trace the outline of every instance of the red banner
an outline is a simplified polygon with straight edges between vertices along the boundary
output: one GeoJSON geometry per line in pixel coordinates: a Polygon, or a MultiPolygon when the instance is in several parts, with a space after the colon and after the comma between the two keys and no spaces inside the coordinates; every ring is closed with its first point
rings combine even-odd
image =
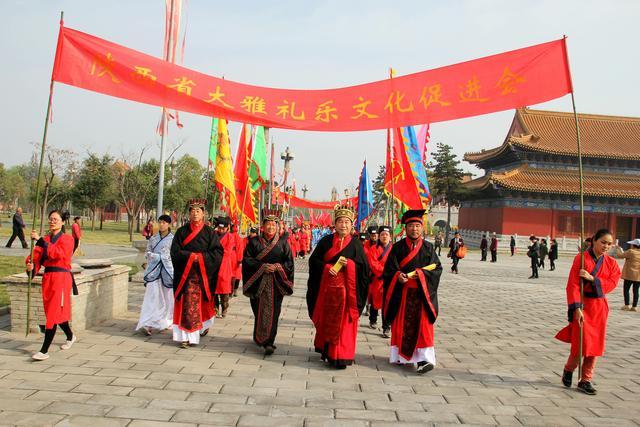
{"type": "Polygon", "coordinates": [[[457,64],[386,80],[337,89],[319,90],[291,90],[252,86],[210,76],[72,29],[62,27],[54,66],[53,79],[59,82],[120,98],[192,113],[223,118],[234,121],[279,128],[320,131],[354,131],[390,128],[456,119],[537,104],[563,96],[571,91],[565,43],[563,39],[457,64]]]}
{"type": "MultiPolygon", "coordinates": [[[[290,195],[288,196],[289,202],[289,206],[297,208],[305,208],[327,210],[333,210],[337,204],[347,204],[353,206],[355,210],[355,208],[357,205],[357,197],[347,198],[349,199],[343,199],[336,201],[313,201],[295,196],[290,195]]],[[[285,197],[284,193],[280,192],[277,198],[277,203],[281,205],[285,203],[285,197]]]]}

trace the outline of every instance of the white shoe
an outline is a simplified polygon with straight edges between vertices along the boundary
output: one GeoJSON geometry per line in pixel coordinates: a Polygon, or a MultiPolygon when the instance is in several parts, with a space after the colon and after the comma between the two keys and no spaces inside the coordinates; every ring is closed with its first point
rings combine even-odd
{"type": "Polygon", "coordinates": [[[78,339],[74,333],[71,340],[67,340],[65,344],[61,345],[60,349],[61,348],[63,350],[67,350],[71,348],[76,341],[78,339]]]}
{"type": "Polygon", "coordinates": [[[38,353],[36,353],[32,355],[32,359],[36,361],[42,361],[46,360],[50,357],[48,353],[36,352],[38,353]]]}

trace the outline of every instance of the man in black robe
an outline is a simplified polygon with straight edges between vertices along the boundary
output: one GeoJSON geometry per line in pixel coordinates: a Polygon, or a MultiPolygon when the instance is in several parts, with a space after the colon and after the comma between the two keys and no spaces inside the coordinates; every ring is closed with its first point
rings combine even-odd
{"type": "Polygon", "coordinates": [[[390,362],[398,364],[415,363],[420,374],[430,371],[435,367],[434,326],[438,314],[438,304],[437,293],[442,267],[433,246],[422,237],[424,210],[409,210],[402,216],[402,222],[405,226],[406,237],[393,245],[385,266],[383,274],[384,297],[383,314],[386,321],[391,323],[392,333],[390,362]]]}
{"type": "Polygon", "coordinates": [[[212,228],[204,223],[205,200],[195,199],[189,202],[189,222],[178,229],[175,234],[171,247],[171,257],[174,270],[174,280],[173,285],[175,302],[174,309],[173,340],[181,343],[182,348],[186,348],[199,343],[200,336],[205,336],[213,322],[216,313],[213,298],[216,289],[218,273],[223,255],[223,250],[217,235],[212,228]]]}
{"type": "Polygon", "coordinates": [[[343,369],[352,364],[355,356],[357,333],[359,318],[366,304],[370,278],[369,268],[364,250],[357,234],[352,234],[353,224],[355,215],[352,206],[338,206],[334,209],[335,233],[324,237],[319,241],[309,260],[309,270],[308,287],[306,296],[309,315],[316,329],[314,344],[316,352],[321,353],[322,360],[327,361],[338,369],[343,369]]]}
{"type": "Polygon", "coordinates": [[[264,348],[265,355],[272,355],[276,347],[274,343],[277,332],[278,322],[284,296],[293,294],[294,265],[293,256],[288,241],[287,232],[280,236],[278,228],[280,220],[279,211],[265,210],[262,223],[263,229],[261,235],[249,238],[243,257],[242,264],[243,294],[249,297],[255,319],[253,337],[255,343],[264,348]]]}

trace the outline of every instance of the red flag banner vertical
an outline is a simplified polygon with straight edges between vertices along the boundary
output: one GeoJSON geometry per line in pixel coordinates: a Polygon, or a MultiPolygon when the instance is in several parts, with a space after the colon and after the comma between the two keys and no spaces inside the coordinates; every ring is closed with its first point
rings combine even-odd
{"type": "Polygon", "coordinates": [[[251,189],[251,182],[249,177],[250,151],[251,142],[247,140],[250,138],[250,132],[247,132],[247,125],[243,124],[241,130],[234,169],[234,182],[236,194],[236,200],[239,206],[239,211],[243,217],[243,221],[255,224],[257,222],[253,205],[253,193],[251,189]]]}
{"type": "Polygon", "coordinates": [[[564,39],[553,41],[443,67],[385,80],[336,89],[316,90],[279,89],[249,85],[207,75],[73,29],[62,27],[53,72],[54,81],[116,97],[177,110],[240,122],[278,128],[323,131],[351,131],[380,129],[444,121],[533,105],[557,98],[572,92],[564,39]]]}
{"type": "Polygon", "coordinates": [[[420,209],[423,207],[416,182],[414,178],[403,141],[402,130],[398,128],[393,130],[393,140],[392,144],[393,156],[392,164],[388,153],[387,161],[388,165],[385,180],[385,192],[391,194],[393,184],[394,198],[410,209],[420,209]]]}

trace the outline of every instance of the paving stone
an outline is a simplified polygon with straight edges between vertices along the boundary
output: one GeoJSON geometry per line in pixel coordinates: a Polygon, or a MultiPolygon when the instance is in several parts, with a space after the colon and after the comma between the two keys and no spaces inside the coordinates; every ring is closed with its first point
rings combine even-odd
{"type": "Polygon", "coordinates": [[[280,426],[289,427],[303,427],[304,423],[304,418],[296,418],[292,417],[282,418],[279,417],[275,418],[265,416],[247,415],[242,415],[237,424],[238,427],[276,427],[280,426]]]}
{"type": "Polygon", "coordinates": [[[66,402],[55,402],[43,409],[43,412],[52,413],[72,415],[78,415],[101,416],[105,415],[108,411],[112,409],[112,406],[95,404],[76,403],[66,402]]]}
{"type": "Polygon", "coordinates": [[[336,409],[336,418],[362,419],[367,420],[371,420],[392,421],[397,420],[396,413],[393,411],[371,410],[338,409],[336,409]]]}
{"type": "Polygon", "coordinates": [[[128,395],[133,389],[133,387],[125,387],[108,385],[92,384],[80,384],[72,390],[75,392],[101,394],[128,395]]]}
{"type": "MultiPolygon", "coordinates": [[[[198,427],[198,424],[192,423],[166,422],[155,421],[145,420],[134,420],[126,427],[198,427]]],[[[207,426],[201,423],[199,427],[205,427],[207,426]]]]}
{"type": "Polygon", "coordinates": [[[162,390],[146,388],[134,388],[129,394],[130,396],[139,397],[147,399],[151,399],[184,400],[189,396],[189,392],[184,391],[168,390],[162,390]]]}
{"type": "Polygon", "coordinates": [[[146,406],[150,402],[146,399],[128,396],[124,396],[109,394],[96,394],[86,401],[86,403],[91,404],[95,404],[108,405],[116,407],[142,407],[146,406]]]}
{"type": "Polygon", "coordinates": [[[174,422],[183,422],[200,424],[223,425],[234,425],[238,422],[239,416],[233,414],[221,413],[198,412],[192,411],[178,411],[173,417],[171,421],[174,422]]]}
{"type": "Polygon", "coordinates": [[[153,408],[126,407],[121,406],[113,409],[106,414],[109,417],[133,419],[141,419],[157,421],[169,421],[176,411],[172,410],[153,408]]]}
{"type": "Polygon", "coordinates": [[[130,425],[131,420],[127,419],[116,419],[91,416],[75,415],[62,420],[56,424],[56,427],[88,427],[86,426],[95,427],[122,427],[130,425]]]}

